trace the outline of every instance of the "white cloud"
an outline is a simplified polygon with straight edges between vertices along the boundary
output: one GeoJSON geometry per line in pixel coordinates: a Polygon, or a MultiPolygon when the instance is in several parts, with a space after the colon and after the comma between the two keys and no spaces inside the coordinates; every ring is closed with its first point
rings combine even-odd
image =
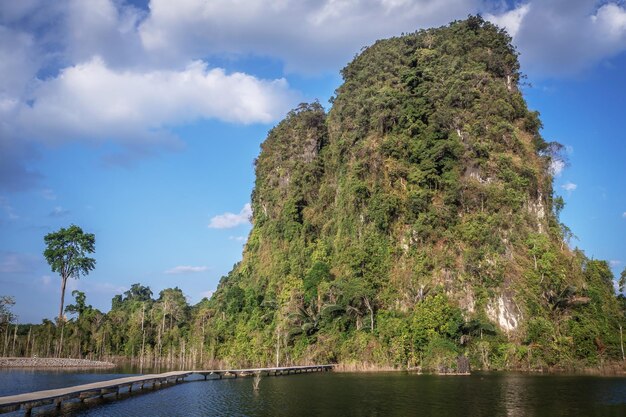
{"type": "Polygon", "coordinates": [[[611,267],[616,267],[622,264],[622,261],[620,260],[610,260],[609,263],[611,267]]]}
{"type": "Polygon", "coordinates": [[[51,276],[47,275],[43,275],[40,279],[40,281],[43,286],[48,286],[51,284],[52,280],[51,276]]]}
{"type": "Polygon", "coordinates": [[[513,38],[517,34],[524,18],[528,12],[531,6],[528,4],[523,4],[514,9],[505,12],[499,15],[494,15],[489,13],[485,15],[486,19],[507,30],[507,31],[513,38]]]}
{"type": "Polygon", "coordinates": [[[625,218],[626,218],[626,211],[622,213],[622,217],[625,218]]]}
{"type": "Polygon", "coordinates": [[[591,17],[592,22],[598,26],[600,30],[603,30],[605,34],[614,39],[622,40],[626,31],[626,10],[622,7],[615,3],[608,3],[601,6],[595,15],[591,17]]]}
{"type": "Polygon", "coordinates": [[[190,55],[177,59],[147,50],[144,46],[138,29],[140,22],[150,13],[116,0],[107,0],[51,2],[44,0],[25,0],[18,2],[0,2],[0,142],[0,189],[18,191],[36,186],[41,176],[29,167],[37,152],[37,143],[51,144],[68,141],[99,142],[115,142],[123,144],[121,155],[112,155],[107,162],[119,165],[154,153],[154,148],[180,146],[172,131],[174,127],[202,119],[215,119],[235,123],[268,123],[277,120],[300,100],[299,95],[290,89],[285,79],[264,79],[240,72],[228,73],[220,68],[212,68],[203,60],[207,55],[190,55]]]}
{"type": "Polygon", "coordinates": [[[571,182],[567,182],[560,187],[569,193],[570,193],[576,190],[577,188],[577,184],[571,182]]]}
{"type": "Polygon", "coordinates": [[[0,78],[0,111],[4,110],[12,105],[15,100],[22,94],[24,90],[33,80],[42,61],[38,56],[39,52],[34,35],[19,29],[12,29],[2,25],[0,20],[0,74],[3,74],[0,78]]]}
{"type": "Polygon", "coordinates": [[[511,2],[471,0],[188,0],[152,0],[144,10],[119,0],[68,1],[25,0],[0,3],[0,185],[0,189],[15,191],[35,186],[40,176],[30,168],[38,147],[37,142],[89,141],[122,143],[133,155],[114,155],[110,162],[123,165],[131,159],[152,154],[156,146],[172,146],[177,141],[172,132],[175,127],[202,119],[216,119],[236,123],[268,123],[277,120],[300,99],[283,78],[265,80],[254,74],[232,73],[208,65],[214,57],[235,61],[242,57],[271,57],[284,64],[285,72],[318,73],[328,71],[335,74],[363,47],[378,39],[439,25],[477,13],[509,29],[520,52],[523,72],[536,76],[559,76],[577,73],[626,50],[626,9],[621,1],[573,0],[527,0],[511,8],[511,2]]]}
{"type": "Polygon", "coordinates": [[[550,170],[553,176],[558,177],[560,176],[566,165],[564,161],[557,159],[553,159],[550,164],[550,170]]]}
{"type": "Polygon", "coordinates": [[[512,30],[514,41],[521,53],[522,69],[527,73],[542,76],[553,76],[572,75],[589,68],[602,60],[616,55],[626,49],[626,9],[617,1],[601,4],[594,0],[565,1],[561,0],[532,0],[513,9],[492,17],[493,21],[501,24],[512,30]]]}
{"type": "Polygon", "coordinates": [[[132,66],[141,61],[149,59],[143,52],[141,40],[137,31],[137,26],[147,13],[135,7],[124,4],[118,1],[104,0],[91,0],[87,2],[83,0],[69,0],[63,13],[66,24],[61,35],[66,46],[66,53],[72,62],[87,61],[96,54],[115,67],[124,66],[132,66]]]}
{"type": "Polygon", "coordinates": [[[372,44],[375,40],[426,27],[437,26],[480,12],[489,20],[507,29],[521,53],[524,71],[539,75],[574,74],[626,49],[626,9],[617,1],[600,4],[595,0],[581,0],[566,2],[562,0],[530,0],[509,9],[504,2],[483,2],[475,0],[446,0],[440,1],[416,0],[283,0],[279,2],[268,0],[231,1],[227,0],[187,0],[183,2],[172,2],[168,0],[153,0],[150,5],[150,14],[137,26],[145,50],[171,57],[190,57],[217,54],[247,55],[251,54],[272,56],[284,61],[288,71],[304,72],[333,71],[343,65],[364,45],[372,44]]]}
{"type": "Polygon", "coordinates": [[[247,237],[243,236],[229,236],[229,240],[232,240],[237,242],[244,243],[247,239],[247,237]]]}
{"type": "Polygon", "coordinates": [[[227,212],[223,214],[212,217],[208,226],[210,228],[218,229],[222,229],[233,228],[243,224],[249,223],[250,219],[252,215],[251,205],[247,202],[238,214],[227,212]]]}
{"type": "Polygon", "coordinates": [[[71,139],[108,140],[113,139],[137,143],[163,140],[169,136],[168,127],[202,119],[213,118],[238,123],[270,122],[281,116],[293,104],[295,96],[289,89],[285,79],[263,80],[241,73],[228,74],[219,68],[210,69],[203,61],[195,61],[182,70],[156,70],[144,71],[111,69],[99,56],[87,62],[66,68],[55,78],[44,81],[32,92],[32,105],[23,104],[13,114],[21,136],[33,137],[45,142],[71,139]]]}
{"type": "Polygon", "coordinates": [[[194,273],[204,272],[210,269],[206,266],[188,266],[184,265],[182,266],[177,266],[168,270],[164,271],[165,274],[174,275],[194,273]]]}
{"type": "Polygon", "coordinates": [[[479,11],[482,2],[475,0],[286,0],[249,0],[243,1],[221,0],[189,0],[174,3],[168,0],[153,0],[150,5],[150,15],[141,23],[139,30],[143,44],[149,51],[167,56],[198,56],[221,53],[246,55],[251,54],[271,56],[285,61],[288,71],[308,72],[329,71],[335,72],[354,56],[362,46],[370,44],[378,39],[414,31],[419,28],[441,25],[479,11]]]}

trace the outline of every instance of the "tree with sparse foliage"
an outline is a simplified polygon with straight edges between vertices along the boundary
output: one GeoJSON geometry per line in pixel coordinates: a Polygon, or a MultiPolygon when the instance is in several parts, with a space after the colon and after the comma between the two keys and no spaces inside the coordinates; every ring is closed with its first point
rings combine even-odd
{"type": "Polygon", "coordinates": [[[14,317],[9,308],[15,304],[14,298],[10,296],[0,296],[0,326],[4,326],[4,325],[13,321],[14,317]]]}
{"type": "Polygon", "coordinates": [[[60,229],[56,232],[49,233],[44,238],[46,246],[44,255],[53,272],[59,273],[61,277],[61,300],[58,320],[60,324],[63,320],[63,311],[65,291],[68,277],[77,279],[86,275],[95,268],[96,260],[87,255],[95,252],[95,234],[84,233],[82,229],[74,224],[69,227],[60,229]]]}

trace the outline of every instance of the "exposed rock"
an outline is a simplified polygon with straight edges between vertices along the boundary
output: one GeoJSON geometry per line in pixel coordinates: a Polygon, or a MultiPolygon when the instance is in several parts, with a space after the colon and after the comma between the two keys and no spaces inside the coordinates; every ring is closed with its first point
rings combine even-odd
{"type": "Polygon", "coordinates": [[[522,318],[521,312],[515,303],[508,297],[502,294],[494,300],[490,300],[486,307],[486,312],[489,319],[498,324],[502,330],[509,332],[516,330],[522,318]]]}

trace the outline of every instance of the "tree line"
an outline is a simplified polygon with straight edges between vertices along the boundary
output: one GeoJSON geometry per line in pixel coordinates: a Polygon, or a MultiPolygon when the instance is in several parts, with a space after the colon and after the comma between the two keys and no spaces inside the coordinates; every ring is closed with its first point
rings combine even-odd
{"type": "Polygon", "coordinates": [[[122,357],[149,365],[166,365],[172,367],[203,363],[208,363],[215,358],[213,343],[205,337],[208,312],[206,299],[195,305],[190,305],[179,287],[162,290],[156,298],[149,287],[136,283],[127,291],[114,297],[110,311],[105,313],[90,305],[84,292],[76,290],[72,291],[73,302],[66,306],[62,320],[52,321],[45,318],[41,324],[17,324],[15,316],[9,311],[14,301],[9,297],[0,298],[0,330],[2,334],[2,356],[68,357],[101,360],[122,357]]]}

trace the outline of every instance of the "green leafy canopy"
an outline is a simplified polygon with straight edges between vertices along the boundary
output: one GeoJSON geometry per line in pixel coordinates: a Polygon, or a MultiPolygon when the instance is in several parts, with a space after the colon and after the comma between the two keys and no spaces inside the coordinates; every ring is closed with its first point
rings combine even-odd
{"type": "Polygon", "coordinates": [[[84,233],[82,229],[76,225],[72,225],[67,228],[62,228],[56,232],[49,233],[43,238],[46,245],[44,255],[53,272],[57,272],[64,278],[72,277],[78,279],[82,275],[86,275],[95,268],[96,260],[87,255],[95,252],[95,234],[84,233]]]}

